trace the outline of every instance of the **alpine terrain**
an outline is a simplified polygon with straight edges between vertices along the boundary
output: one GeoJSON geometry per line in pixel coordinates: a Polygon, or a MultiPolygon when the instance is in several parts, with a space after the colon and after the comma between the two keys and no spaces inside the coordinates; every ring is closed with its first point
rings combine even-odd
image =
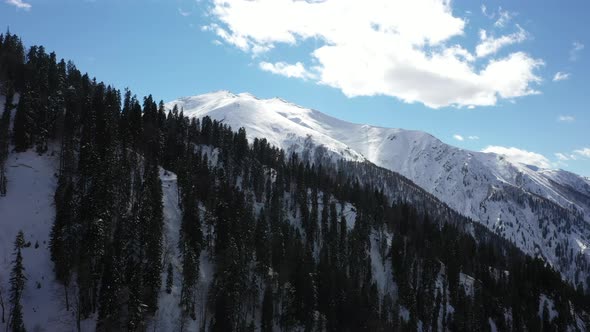
{"type": "Polygon", "coordinates": [[[280,99],[261,100],[247,93],[233,94],[226,90],[213,93],[179,99],[165,104],[170,110],[175,105],[191,118],[207,116],[234,127],[244,127],[251,138],[265,138],[272,144],[290,152],[300,153],[307,160],[316,161],[317,151],[327,151],[320,155],[332,160],[368,161],[403,175],[441,200],[453,209],[479,223],[513,243],[529,255],[541,258],[560,271],[564,277],[575,285],[587,289],[590,285],[590,217],[590,179],[562,170],[545,169],[513,162],[501,155],[463,150],[444,143],[425,132],[386,128],[348,123],[314,110],[304,108],[280,99]]]}
{"type": "Polygon", "coordinates": [[[163,103],[151,95],[141,97],[98,80],[38,45],[25,48],[20,38],[9,32],[0,36],[0,331],[216,331],[308,331],[590,331],[589,215],[590,181],[574,174],[513,163],[501,156],[467,151],[448,146],[426,133],[351,124],[278,99],[260,100],[251,95],[219,92],[163,103]]]}

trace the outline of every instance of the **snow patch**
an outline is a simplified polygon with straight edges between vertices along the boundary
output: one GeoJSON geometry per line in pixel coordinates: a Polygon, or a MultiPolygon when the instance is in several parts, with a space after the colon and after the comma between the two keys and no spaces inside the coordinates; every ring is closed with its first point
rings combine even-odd
{"type": "MultiPolygon", "coordinates": [[[[5,304],[8,300],[9,280],[12,267],[14,241],[19,230],[23,230],[27,246],[21,250],[27,279],[22,299],[23,315],[26,329],[30,331],[75,331],[75,314],[72,307],[70,313],[65,309],[64,291],[63,286],[54,280],[53,264],[50,257],[49,238],[55,215],[53,196],[57,185],[56,169],[59,162],[52,155],[57,154],[52,146],[46,155],[39,155],[32,151],[20,153],[10,153],[7,160],[6,169],[8,181],[7,188],[7,196],[0,198],[0,269],[0,285],[5,304]]],[[[2,331],[6,328],[1,322],[2,331]]],[[[9,306],[6,314],[8,317],[9,306]]]]}

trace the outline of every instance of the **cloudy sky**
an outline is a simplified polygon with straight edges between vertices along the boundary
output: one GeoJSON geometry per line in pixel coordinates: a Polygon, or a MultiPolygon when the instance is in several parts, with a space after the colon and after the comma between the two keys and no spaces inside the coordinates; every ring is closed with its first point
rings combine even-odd
{"type": "Polygon", "coordinates": [[[157,99],[167,100],[223,89],[235,92],[249,92],[264,98],[277,96],[349,121],[428,131],[447,143],[472,150],[502,153],[515,160],[549,168],[561,168],[590,176],[590,122],[588,93],[590,26],[586,18],[590,5],[579,1],[460,1],[426,0],[399,1],[389,0],[165,0],[0,0],[0,20],[23,38],[26,44],[42,44],[62,57],[74,60],[79,68],[121,88],[129,87],[140,96],[151,92],[157,99]]]}

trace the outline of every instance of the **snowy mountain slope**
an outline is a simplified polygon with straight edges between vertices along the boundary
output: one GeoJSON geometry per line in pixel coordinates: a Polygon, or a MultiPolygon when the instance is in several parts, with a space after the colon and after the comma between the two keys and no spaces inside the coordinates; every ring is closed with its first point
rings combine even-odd
{"type": "MultiPolygon", "coordinates": [[[[51,145],[48,154],[41,156],[32,151],[17,154],[10,153],[6,161],[7,195],[0,198],[0,291],[5,307],[5,317],[8,322],[10,309],[8,303],[10,295],[10,276],[14,259],[14,244],[17,233],[23,230],[26,246],[22,249],[24,272],[27,279],[21,301],[26,329],[32,331],[75,331],[75,312],[65,310],[64,287],[55,281],[49,248],[49,237],[55,214],[55,209],[53,199],[57,183],[55,172],[59,162],[54,156],[55,147],[51,145]]],[[[4,111],[4,96],[0,96],[0,114],[4,111]]],[[[0,321],[0,329],[8,330],[6,324],[0,321]]],[[[88,322],[81,322],[81,328],[85,328],[88,322]]],[[[18,102],[18,93],[13,101],[18,102]]]]}
{"type": "MultiPolygon", "coordinates": [[[[16,235],[19,230],[23,231],[27,245],[22,251],[26,278],[25,289],[22,300],[26,329],[34,331],[75,331],[75,319],[74,312],[67,312],[65,307],[63,286],[54,281],[53,263],[51,262],[49,248],[49,237],[55,214],[53,203],[53,197],[57,183],[57,179],[54,175],[58,161],[52,157],[38,155],[32,151],[17,154],[11,153],[7,159],[8,195],[0,198],[0,266],[0,285],[5,304],[9,295],[9,281],[13,258],[13,247],[16,235]]],[[[8,306],[6,313],[8,317],[8,306]]]]}
{"type": "Polygon", "coordinates": [[[162,282],[166,281],[166,272],[169,262],[173,267],[173,283],[170,294],[166,293],[163,286],[160,293],[157,312],[151,321],[147,330],[162,331],[180,331],[185,330],[192,331],[200,329],[197,322],[202,321],[207,297],[207,292],[213,279],[213,267],[207,252],[203,251],[200,258],[198,294],[202,295],[198,298],[196,314],[197,320],[187,319],[183,321],[181,312],[179,308],[182,278],[182,268],[181,255],[178,251],[178,243],[182,217],[182,212],[178,204],[178,190],[177,177],[174,173],[161,169],[160,178],[162,182],[164,215],[164,244],[162,282]]]}
{"type": "Polygon", "coordinates": [[[269,142],[286,150],[305,154],[325,148],[332,160],[340,158],[359,161],[367,160],[377,165],[402,174],[459,212],[475,220],[513,242],[526,253],[543,257],[576,284],[583,279],[574,277],[576,269],[590,276],[590,253],[586,249],[590,244],[590,180],[564,170],[549,170],[511,162],[501,155],[468,151],[445,144],[431,135],[423,132],[355,124],[343,121],[314,110],[303,108],[280,99],[261,100],[247,93],[236,95],[226,91],[221,91],[203,95],[179,99],[165,104],[170,110],[175,105],[184,110],[184,114],[191,117],[208,116],[228,124],[234,128],[245,127],[249,138],[266,138],[269,142]]]}
{"type": "MultiPolygon", "coordinates": [[[[2,277],[8,275],[11,267],[12,239],[20,228],[25,232],[26,240],[31,242],[31,246],[23,249],[26,274],[28,280],[23,301],[24,315],[27,329],[34,331],[76,331],[75,307],[71,307],[69,312],[65,308],[62,286],[53,281],[54,274],[47,244],[54,216],[53,196],[56,186],[57,152],[55,147],[51,147],[49,152],[41,156],[32,151],[21,153],[11,153],[8,160],[9,174],[8,196],[0,198],[0,227],[2,264],[0,264],[0,273],[2,277]],[[41,288],[37,288],[36,280],[40,280],[41,288]],[[35,248],[36,241],[41,245],[35,248]]],[[[214,266],[209,259],[207,251],[203,251],[200,258],[199,299],[197,303],[196,320],[185,319],[184,330],[181,326],[181,314],[178,304],[180,300],[180,277],[182,268],[178,251],[178,236],[182,213],[178,206],[178,191],[176,174],[161,169],[160,178],[162,182],[165,231],[163,265],[172,262],[174,269],[174,281],[171,294],[167,294],[162,286],[160,293],[157,314],[149,320],[147,331],[166,331],[197,330],[202,319],[207,296],[213,277],[214,266]]],[[[391,280],[392,269],[390,261],[385,259],[391,243],[393,235],[386,231],[373,230],[371,233],[369,254],[371,258],[372,272],[380,294],[396,292],[397,286],[391,280]]],[[[350,232],[353,228],[356,215],[352,205],[345,203],[342,208],[350,232]]],[[[94,331],[96,324],[96,314],[81,323],[81,331],[94,331]]],[[[462,283],[466,288],[473,283],[473,278],[461,273],[462,283]]],[[[400,310],[405,320],[409,320],[409,312],[402,306],[400,310]]],[[[299,218],[287,213],[291,223],[300,223],[299,218]]],[[[207,151],[212,157],[208,159],[215,164],[215,151],[207,151]]],[[[1,280],[3,291],[8,288],[7,279],[1,280]]],[[[447,312],[453,312],[453,307],[447,304],[447,312]]],[[[546,297],[541,300],[552,302],[551,297],[546,297]]],[[[287,194],[285,202],[292,201],[287,194]]],[[[72,294],[75,290],[75,285],[72,285],[72,294]]],[[[162,282],[166,277],[163,272],[162,282]]],[[[318,209],[322,209],[321,202],[318,209]]]]}
{"type": "Polygon", "coordinates": [[[185,116],[201,118],[207,115],[214,119],[220,120],[236,129],[245,127],[250,138],[264,138],[272,145],[282,147],[288,152],[300,153],[313,147],[322,146],[327,149],[328,155],[337,159],[343,158],[361,161],[365,158],[345,144],[331,137],[328,132],[324,133],[318,130],[323,124],[319,119],[315,119],[314,114],[321,115],[321,113],[305,109],[278,99],[261,100],[249,94],[234,95],[226,91],[221,91],[214,93],[180,99],[167,105],[171,110],[175,103],[184,108],[185,116]]]}
{"type": "MultiPolygon", "coordinates": [[[[77,331],[75,306],[70,302],[70,311],[66,310],[63,286],[55,280],[54,265],[51,260],[49,248],[49,239],[55,216],[55,208],[53,199],[57,184],[58,151],[52,148],[45,155],[39,155],[33,151],[18,153],[10,153],[7,162],[8,189],[6,197],[0,197],[0,266],[0,289],[6,307],[5,314],[8,321],[9,308],[7,303],[10,289],[9,280],[13,259],[13,243],[19,230],[23,231],[27,245],[22,251],[26,278],[25,290],[22,300],[25,327],[30,331],[77,331]]],[[[164,265],[173,262],[175,279],[171,294],[167,294],[162,288],[159,300],[159,310],[150,323],[150,330],[163,331],[171,331],[180,330],[180,311],[178,307],[180,292],[181,267],[177,246],[181,215],[178,205],[176,175],[162,170],[160,176],[164,195],[163,199],[165,218],[164,265]]],[[[212,267],[207,255],[203,253],[201,259],[200,291],[207,290],[213,277],[212,267]]],[[[81,331],[95,331],[96,316],[81,322],[81,331]]],[[[193,320],[188,320],[184,327],[194,331],[198,328],[193,320]]],[[[69,291],[71,302],[74,297],[76,286],[72,285],[69,291]]],[[[0,330],[6,330],[6,325],[0,322],[0,330]]],[[[164,269],[162,280],[166,278],[164,269]]],[[[204,306],[204,300],[198,304],[204,306]]]]}
{"type": "MultiPolygon", "coordinates": [[[[3,288],[2,294],[6,300],[12,256],[12,244],[19,229],[24,231],[26,241],[32,244],[23,249],[25,272],[28,279],[23,300],[24,315],[27,329],[31,331],[76,331],[76,313],[73,305],[68,312],[65,308],[63,287],[54,281],[54,265],[50,259],[48,244],[55,213],[53,198],[56,187],[59,149],[52,145],[47,153],[39,155],[33,151],[21,153],[10,152],[7,164],[9,184],[7,197],[0,197],[0,271],[0,284],[3,288]]],[[[168,262],[172,262],[174,269],[174,281],[171,294],[167,294],[162,287],[159,298],[157,314],[148,322],[148,331],[174,331],[181,330],[179,303],[181,265],[178,252],[178,237],[181,215],[178,205],[178,191],[176,175],[161,169],[160,176],[163,194],[165,240],[163,261],[166,268],[168,262]]],[[[396,292],[396,288],[391,279],[392,270],[391,263],[385,258],[393,236],[390,232],[380,233],[375,230],[371,233],[369,254],[371,258],[372,273],[380,293],[396,292]]],[[[202,309],[207,301],[207,292],[213,278],[214,267],[208,257],[207,251],[202,251],[200,261],[199,296],[203,296],[197,303],[197,321],[186,319],[185,330],[195,330],[199,328],[197,324],[205,314],[202,309]]],[[[353,227],[356,215],[351,204],[347,203],[342,208],[349,230],[353,227]]],[[[96,314],[81,323],[80,331],[94,331],[96,324],[96,314]]],[[[217,164],[217,150],[204,149],[211,164],[217,164]]],[[[407,321],[410,314],[403,306],[400,310],[407,321]]],[[[76,286],[72,284],[70,293],[73,299],[76,286]]],[[[300,222],[298,217],[293,216],[291,222],[296,223],[300,222]]],[[[163,283],[166,276],[164,271],[162,275],[163,283]]],[[[287,195],[285,202],[291,201],[287,195]]],[[[470,278],[466,274],[463,279],[470,278]]],[[[1,323],[0,328],[6,328],[1,323]]]]}

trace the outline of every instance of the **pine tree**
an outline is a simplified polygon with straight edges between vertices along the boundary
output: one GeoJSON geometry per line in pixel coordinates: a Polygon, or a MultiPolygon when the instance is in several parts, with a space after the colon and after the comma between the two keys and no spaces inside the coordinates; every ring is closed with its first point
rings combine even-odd
{"type": "Polygon", "coordinates": [[[141,289],[143,288],[143,284],[142,277],[141,273],[135,273],[129,281],[129,298],[127,308],[128,318],[127,325],[128,331],[142,331],[142,329],[144,318],[144,314],[146,310],[146,305],[142,302],[141,289]]]}
{"type": "Polygon", "coordinates": [[[179,247],[182,257],[182,262],[183,266],[182,271],[181,300],[180,304],[183,311],[183,315],[196,319],[195,312],[195,305],[196,287],[199,275],[199,259],[202,239],[200,219],[194,181],[196,176],[192,172],[196,165],[192,164],[196,161],[187,157],[188,161],[185,167],[186,171],[184,180],[181,185],[182,193],[182,200],[183,212],[180,233],[179,247]]]}
{"type": "Polygon", "coordinates": [[[16,237],[14,248],[15,259],[13,262],[13,268],[11,274],[10,283],[11,287],[10,292],[10,302],[11,306],[10,321],[10,326],[13,332],[22,332],[26,331],[24,324],[21,301],[22,294],[24,290],[26,279],[24,272],[23,260],[21,250],[25,244],[23,231],[19,231],[16,237]]]}
{"type": "Polygon", "coordinates": [[[268,272],[268,270],[271,264],[271,245],[270,230],[266,218],[264,210],[260,212],[260,216],[256,224],[255,232],[254,236],[255,242],[255,251],[258,271],[263,275],[268,272]]]}
{"type": "Polygon", "coordinates": [[[264,293],[262,305],[261,324],[260,323],[261,328],[261,332],[271,332],[274,330],[273,327],[274,326],[273,321],[274,311],[273,313],[274,304],[272,287],[269,285],[267,285],[264,293]]]}
{"type": "Polygon", "coordinates": [[[99,313],[97,323],[97,331],[111,331],[119,328],[120,319],[119,315],[120,311],[119,305],[119,301],[121,282],[121,276],[118,261],[118,257],[116,257],[113,250],[104,256],[104,267],[101,282],[101,289],[99,299],[99,313]]]}
{"type": "Polygon", "coordinates": [[[65,175],[60,176],[54,199],[56,212],[54,223],[51,230],[50,237],[50,248],[51,258],[55,265],[55,269],[56,279],[63,284],[66,304],[66,308],[69,310],[68,288],[70,281],[73,264],[72,258],[77,251],[77,235],[74,229],[76,229],[75,221],[75,206],[73,190],[73,186],[65,175]]]}
{"type": "Polygon", "coordinates": [[[329,249],[331,264],[337,267],[339,258],[338,256],[339,250],[338,225],[338,215],[335,203],[330,203],[330,221],[328,234],[328,241],[329,249]]]}
{"type": "Polygon", "coordinates": [[[182,282],[182,286],[180,300],[180,304],[183,311],[183,315],[189,316],[194,319],[195,319],[195,287],[198,280],[198,258],[193,250],[189,248],[184,252],[183,257],[182,282]]]}
{"type": "Polygon", "coordinates": [[[322,196],[322,201],[321,224],[321,232],[323,244],[328,244],[329,242],[329,212],[330,198],[330,194],[324,192],[322,196]]]}
{"type": "Polygon", "coordinates": [[[144,274],[143,278],[146,287],[144,301],[147,306],[148,312],[153,313],[157,310],[157,301],[159,292],[161,288],[162,257],[163,215],[162,193],[161,182],[159,175],[159,170],[157,164],[148,163],[146,166],[144,184],[144,191],[140,205],[139,218],[145,232],[142,237],[145,244],[145,261],[143,269],[144,274]]]}
{"type": "Polygon", "coordinates": [[[8,91],[6,97],[5,105],[4,110],[0,119],[0,197],[5,196],[7,192],[6,161],[8,157],[10,135],[9,131],[10,123],[10,116],[13,105],[12,104],[12,99],[15,91],[8,91]]]}
{"type": "Polygon", "coordinates": [[[317,236],[319,223],[319,214],[318,191],[316,187],[312,188],[311,201],[311,209],[309,217],[309,222],[308,233],[306,234],[307,238],[308,244],[312,245],[317,240],[317,236]]]}
{"type": "Polygon", "coordinates": [[[348,233],[346,219],[344,215],[341,216],[339,231],[340,233],[338,244],[339,262],[339,268],[344,269],[346,265],[346,257],[348,257],[347,250],[347,235],[348,233]]]}
{"type": "Polygon", "coordinates": [[[227,247],[219,259],[219,265],[212,291],[215,311],[214,318],[213,331],[235,331],[241,325],[242,310],[244,301],[243,297],[247,286],[244,279],[246,265],[243,259],[243,255],[233,239],[231,237],[227,247]]]}
{"type": "Polygon", "coordinates": [[[34,141],[34,135],[33,130],[35,127],[33,109],[30,94],[27,89],[21,94],[14,121],[14,134],[13,138],[16,152],[23,152],[30,148],[34,141]]]}

